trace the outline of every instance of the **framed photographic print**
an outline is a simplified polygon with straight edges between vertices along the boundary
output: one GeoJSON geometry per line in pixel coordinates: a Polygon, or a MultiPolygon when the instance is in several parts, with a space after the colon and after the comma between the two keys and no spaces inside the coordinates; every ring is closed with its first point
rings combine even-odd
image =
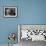
{"type": "Polygon", "coordinates": [[[18,41],[20,42],[21,40],[25,40],[38,41],[46,41],[46,25],[42,24],[19,24],[18,27],[18,41]]]}
{"type": "Polygon", "coordinates": [[[9,6],[5,7],[4,8],[4,17],[16,17],[17,15],[17,7],[9,6]]]}

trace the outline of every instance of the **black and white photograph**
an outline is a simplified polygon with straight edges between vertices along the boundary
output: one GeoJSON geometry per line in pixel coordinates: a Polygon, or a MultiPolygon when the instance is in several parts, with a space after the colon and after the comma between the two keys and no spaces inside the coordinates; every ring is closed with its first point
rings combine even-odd
{"type": "MultiPolygon", "coordinates": [[[[46,41],[46,25],[19,25],[20,31],[19,29],[20,33],[20,40],[25,40],[38,41],[46,41]]],[[[19,33],[19,32],[18,31],[18,33],[19,33]]]]}
{"type": "Polygon", "coordinates": [[[17,15],[17,7],[12,7],[8,6],[10,7],[4,7],[4,17],[16,17],[17,15]]]}

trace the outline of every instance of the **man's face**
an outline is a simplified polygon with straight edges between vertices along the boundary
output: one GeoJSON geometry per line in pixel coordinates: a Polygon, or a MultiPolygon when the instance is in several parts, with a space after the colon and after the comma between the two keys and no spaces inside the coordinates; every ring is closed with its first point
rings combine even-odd
{"type": "Polygon", "coordinates": [[[7,11],[7,15],[10,15],[11,12],[10,9],[5,10],[7,11]]]}

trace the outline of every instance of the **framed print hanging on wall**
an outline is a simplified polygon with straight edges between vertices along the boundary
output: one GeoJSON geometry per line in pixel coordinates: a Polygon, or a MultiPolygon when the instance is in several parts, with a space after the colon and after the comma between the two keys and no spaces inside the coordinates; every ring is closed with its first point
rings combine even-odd
{"type": "Polygon", "coordinates": [[[5,7],[4,8],[4,17],[16,17],[17,15],[17,7],[9,6],[5,7]]]}

